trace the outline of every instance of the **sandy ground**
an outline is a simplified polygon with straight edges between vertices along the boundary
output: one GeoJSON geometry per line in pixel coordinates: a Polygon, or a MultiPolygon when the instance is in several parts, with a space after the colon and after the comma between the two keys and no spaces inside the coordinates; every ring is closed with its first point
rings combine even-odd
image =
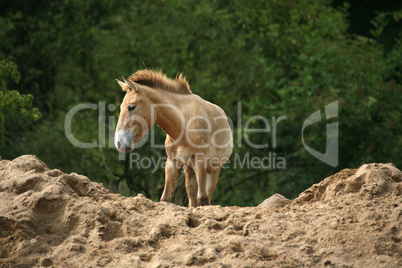
{"type": "Polygon", "coordinates": [[[402,267],[402,173],[393,164],[367,164],[355,170],[346,169],[312,186],[293,201],[276,194],[257,207],[232,207],[210,206],[190,209],[169,203],[153,202],[140,194],[135,197],[126,198],[116,194],[112,194],[100,184],[91,182],[87,177],[73,173],[65,174],[57,169],[51,170],[35,156],[25,155],[12,161],[0,160],[0,267],[176,267],[193,266],[216,267],[402,267]]]}

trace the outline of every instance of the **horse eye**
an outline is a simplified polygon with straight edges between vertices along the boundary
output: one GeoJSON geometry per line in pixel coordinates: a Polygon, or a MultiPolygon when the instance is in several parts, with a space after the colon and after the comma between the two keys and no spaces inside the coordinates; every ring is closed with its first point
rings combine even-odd
{"type": "Polygon", "coordinates": [[[128,107],[128,111],[130,111],[130,112],[134,110],[136,107],[136,105],[132,104],[131,103],[128,107]]]}

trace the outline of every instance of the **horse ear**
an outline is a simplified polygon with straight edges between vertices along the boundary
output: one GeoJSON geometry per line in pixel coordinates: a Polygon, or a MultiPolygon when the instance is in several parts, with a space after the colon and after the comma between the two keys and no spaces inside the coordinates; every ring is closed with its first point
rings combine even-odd
{"type": "Polygon", "coordinates": [[[128,84],[118,80],[117,78],[116,80],[121,87],[123,89],[121,90],[127,92],[131,89],[130,88],[128,84]]]}
{"type": "Polygon", "coordinates": [[[125,82],[130,88],[131,89],[135,89],[136,92],[142,92],[142,89],[140,85],[136,83],[126,79],[123,76],[123,79],[125,82]]]}

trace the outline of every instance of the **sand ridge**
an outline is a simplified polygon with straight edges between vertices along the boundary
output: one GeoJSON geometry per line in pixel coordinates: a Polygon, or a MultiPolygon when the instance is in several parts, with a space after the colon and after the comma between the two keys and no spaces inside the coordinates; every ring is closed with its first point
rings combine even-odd
{"type": "Polygon", "coordinates": [[[346,169],[312,186],[293,200],[289,200],[278,194],[272,196],[256,207],[231,207],[209,206],[190,209],[170,203],[153,201],[140,194],[129,198],[110,193],[104,186],[76,173],[66,174],[57,169],[51,170],[36,156],[25,155],[10,161],[0,160],[0,267],[183,267],[190,266],[215,267],[402,267],[402,172],[392,164],[367,164],[357,169],[346,169]]]}

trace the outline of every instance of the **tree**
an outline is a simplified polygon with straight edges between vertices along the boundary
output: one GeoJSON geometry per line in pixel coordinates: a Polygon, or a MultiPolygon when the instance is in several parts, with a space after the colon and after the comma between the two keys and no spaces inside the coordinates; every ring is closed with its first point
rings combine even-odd
{"type": "MultiPolygon", "coordinates": [[[[150,148],[149,142],[135,151],[138,155],[119,156],[113,145],[113,133],[119,109],[109,109],[120,105],[123,95],[114,79],[129,75],[142,68],[160,68],[171,77],[182,71],[189,80],[193,92],[222,107],[233,122],[235,141],[234,152],[242,162],[246,156],[260,158],[274,155],[286,158],[286,168],[256,168],[234,167],[234,156],[227,169],[222,170],[214,199],[217,204],[255,205],[276,191],[292,198],[314,183],[343,168],[353,168],[367,162],[392,162],[398,166],[402,165],[398,149],[401,145],[402,52],[400,18],[396,5],[388,7],[387,12],[374,19],[370,30],[365,28],[364,35],[352,30],[349,22],[355,23],[355,8],[349,13],[348,6],[338,5],[334,8],[331,1],[321,0],[283,1],[277,0],[263,1],[213,0],[200,2],[163,0],[152,2],[112,1],[58,1],[47,4],[12,2],[0,7],[0,57],[17,63],[24,78],[19,84],[7,83],[22,93],[32,93],[44,117],[33,127],[27,127],[25,121],[12,118],[4,122],[7,129],[0,150],[9,159],[25,153],[36,154],[52,168],[59,168],[66,172],[79,172],[125,194],[143,193],[157,201],[163,189],[164,173],[162,166],[145,168],[137,166],[135,160],[146,157],[157,160],[163,158],[165,150],[150,148]],[[339,166],[332,167],[320,162],[308,153],[301,142],[301,127],[308,116],[333,101],[339,101],[339,139],[339,166]],[[107,134],[104,148],[78,149],[68,141],[64,132],[65,118],[70,109],[83,102],[98,105],[95,110],[88,109],[80,111],[73,117],[72,134],[82,142],[99,141],[99,124],[104,121],[107,134]],[[267,125],[255,115],[267,118],[272,129],[273,118],[287,117],[278,124],[277,132],[249,132],[245,137],[244,124],[249,121],[249,128],[263,128],[267,125]],[[257,149],[247,145],[246,139],[259,144],[269,144],[267,148],[257,149]],[[100,121],[99,108],[104,104],[106,108],[100,121]],[[243,107],[238,115],[238,102],[243,107]],[[276,134],[276,148],[272,140],[276,134]]],[[[309,146],[324,151],[326,141],[326,121],[307,129],[305,141],[309,146]]],[[[157,126],[154,130],[156,143],[163,144],[164,133],[157,126]]]]}
{"type": "Polygon", "coordinates": [[[41,117],[41,113],[39,112],[38,108],[32,106],[33,96],[29,94],[22,95],[16,90],[8,91],[6,84],[6,79],[10,78],[16,83],[18,83],[20,79],[20,74],[18,71],[17,66],[12,62],[8,62],[3,59],[0,63],[0,144],[5,130],[4,126],[6,114],[10,114],[18,116],[24,119],[32,120],[37,121],[41,117]]]}

